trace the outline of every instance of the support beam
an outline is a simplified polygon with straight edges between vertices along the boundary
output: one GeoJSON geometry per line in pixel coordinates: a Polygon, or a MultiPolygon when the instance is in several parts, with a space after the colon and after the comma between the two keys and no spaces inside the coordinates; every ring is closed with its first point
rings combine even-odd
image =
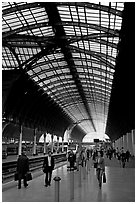
{"type": "Polygon", "coordinates": [[[54,135],[52,133],[51,138],[51,151],[53,154],[54,147],[53,138],[54,140],[54,135]]]}
{"type": "Polygon", "coordinates": [[[34,129],[34,137],[33,150],[33,154],[35,157],[36,153],[36,144],[37,146],[36,141],[36,129],[34,129]]]}
{"type": "Polygon", "coordinates": [[[127,135],[123,135],[123,145],[125,152],[127,149],[127,135]]]}
{"type": "Polygon", "coordinates": [[[59,150],[59,137],[57,137],[57,154],[59,150]]]}
{"type": "Polygon", "coordinates": [[[133,151],[132,142],[132,134],[131,133],[127,133],[127,136],[128,144],[127,148],[131,154],[132,155],[133,155],[133,151]]]}
{"type": "Polygon", "coordinates": [[[64,137],[62,137],[62,152],[64,152],[64,137]]]}
{"type": "Polygon", "coordinates": [[[20,156],[22,152],[22,143],[23,129],[21,124],[20,127],[20,136],[19,141],[18,154],[20,156]]]}
{"type": "Polygon", "coordinates": [[[44,133],[44,156],[46,153],[46,133],[44,133]]]}
{"type": "Polygon", "coordinates": [[[131,131],[132,137],[132,142],[133,154],[135,157],[135,130],[133,130],[131,131]]]}
{"type": "Polygon", "coordinates": [[[41,6],[44,6],[47,13],[48,15],[50,25],[51,24],[57,40],[57,42],[56,42],[61,49],[64,55],[64,57],[69,67],[70,71],[71,74],[75,83],[79,94],[82,100],[86,111],[88,116],[91,121],[91,125],[93,126],[94,131],[96,131],[96,128],[94,123],[93,120],[89,106],[84,92],[83,87],[80,80],[79,75],[77,72],[74,61],[71,59],[73,59],[72,54],[68,46],[68,43],[66,39],[63,40],[62,37],[66,35],[64,29],[63,25],[62,27],[62,22],[60,18],[60,16],[56,5],[57,4],[48,2],[46,3],[40,3],[41,6]],[[54,17],[53,15],[54,12],[54,17]]]}

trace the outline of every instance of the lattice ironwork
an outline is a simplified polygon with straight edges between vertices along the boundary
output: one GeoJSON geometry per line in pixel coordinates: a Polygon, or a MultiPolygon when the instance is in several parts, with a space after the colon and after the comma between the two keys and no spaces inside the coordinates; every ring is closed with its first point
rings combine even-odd
{"type": "Polygon", "coordinates": [[[3,70],[21,69],[25,71],[36,84],[58,104],[71,119],[75,122],[87,119],[83,124],[78,124],[86,133],[94,131],[105,132],[109,104],[117,54],[118,50],[119,35],[122,22],[122,12],[125,4],[118,2],[103,4],[105,3],[71,2],[47,2],[23,3],[15,2],[11,3],[5,2],[2,5],[2,37],[3,41],[2,58],[3,70]]]}

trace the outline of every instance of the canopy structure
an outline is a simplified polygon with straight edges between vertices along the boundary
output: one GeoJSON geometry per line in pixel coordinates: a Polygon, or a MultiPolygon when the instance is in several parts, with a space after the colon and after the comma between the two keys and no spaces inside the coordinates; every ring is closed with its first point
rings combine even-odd
{"type": "Polygon", "coordinates": [[[72,133],[72,138],[82,139],[84,135],[90,132],[100,132],[105,133],[107,122],[116,64],[116,60],[119,52],[120,35],[123,17],[124,3],[120,2],[108,3],[68,2],[35,2],[31,3],[23,2],[4,2],[2,5],[2,49],[3,83],[3,119],[29,127],[38,129],[62,136],[69,125],[78,124],[74,129],[72,133]]]}

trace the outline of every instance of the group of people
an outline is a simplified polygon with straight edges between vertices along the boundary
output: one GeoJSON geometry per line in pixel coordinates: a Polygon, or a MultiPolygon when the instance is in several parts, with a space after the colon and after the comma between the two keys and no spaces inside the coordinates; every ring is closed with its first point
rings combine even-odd
{"type": "MultiPolygon", "coordinates": [[[[24,151],[23,151],[21,155],[18,157],[17,164],[18,183],[18,189],[21,189],[21,181],[23,178],[23,182],[25,189],[28,186],[26,174],[29,172],[29,160],[27,156],[24,151]]],[[[44,173],[45,173],[45,179],[44,183],[45,187],[47,187],[51,185],[51,182],[52,172],[54,168],[55,164],[54,157],[53,158],[52,153],[50,149],[48,152],[48,156],[43,158],[45,159],[44,160],[42,168],[44,173]]]]}
{"type": "Polygon", "coordinates": [[[87,159],[88,161],[89,159],[92,155],[92,151],[88,149],[82,149],[78,148],[75,154],[74,154],[73,150],[70,150],[68,153],[67,159],[68,159],[70,171],[71,170],[77,169],[75,170],[79,171],[79,165],[86,166],[87,159]]]}
{"type": "Polygon", "coordinates": [[[128,149],[127,148],[126,152],[122,146],[120,150],[117,146],[117,148],[111,148],[113,147],[107,149],[106,153],[107,159],[108,157],[111,161],[112,157],[113,157],[117,159],[118,159],[119,162],[124,169],[125,167],[126,162],[129,162],[129,157],[130,159],[131,155],[128,149]]]}
{"type": "MultiPolygon", "coordinates": [[[[91,150],[87,149],[79,149],[79,147],[74,155],[74,151],[73,153],[72,149],[69,153],[68,151],[68,161],[70,164],[70,170],[74,170],[75,168],[78,172],[79,170],[79,165],[84,166],[86,166],[87,162],[88,159],[92,157],[93,162],[97,164],[96,171],[97,177],[99,184],[100,189],[102,185],[102,176],[105,172],[105,167],[104,152],[105,152],[107,157],[111,160],[111,159],[113,156],[118,159],[121,163],[123,168],[125,167],[125,162],[127,161],[128,163],[130,156],[130,152],[127,150],[125,153],[123,146],[120,151],[118,148],[114,149],[115,148],[110,148],[106,150],[99,150],[95,149],[94,152],[91,148],[91,150]]],[[[25,153],[26,152],[22,152],[22,155],[18,157],[17,163],[18,183],[18,188],[21,189],[21,179],[23,179],[24,188],[25,187],[29,186],[28,185],[26,177],[27,172],[29,172],[29,160],[25,153]]],[[[44,173],[45,173],[45,178],[44,183],[45,187],[47,187],[51,185],[52,172],[54,169],[55,163],[54,158],[52,155],[52,153],[50,149],[48,152],[48,156],[45,157],[44,160],[42,168],[44,173]]]]}
{"type": "Polygon", "coordinates": [[[98,151],[98,150],[93,151],[92,149],[79,149],[79,147],[74,155],[74,152],[72,150],[69,152],[68,153],[68,161],[70,164],[70,170],[72,170],[77,169],[75,170],[79,171],[79,165],[83,166],[82,167],[87,165],[87,162],[91,157],[92,159],[97,165],[96,169],[96,173],[99,185],[99,188],[103,187],[102,186],[102,180],[103,176],[105,173],[105,167],[104,152],[102,150],[98,151]]]}

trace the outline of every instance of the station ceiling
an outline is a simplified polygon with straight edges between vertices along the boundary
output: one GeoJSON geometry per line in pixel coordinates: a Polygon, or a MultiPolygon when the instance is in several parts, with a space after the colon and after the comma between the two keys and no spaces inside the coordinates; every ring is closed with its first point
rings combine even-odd
{"type": "Polygon", "coordinates": [[[112,140],[134,128],[134,29],[134,3],[111,2],[103,3],[73,2],[36,2],[32,3],[22,2],[4,2],[2,5],[2,90],[3,120],[18,124],[22,124],[27,127],[45,131],[59,136],[63,136],[65,130],[72,125],[78,123],[72,133],[72,137],[76,139],[82,139],[84,135],[90,132],[100,132],[107,133],[112,140]],[[120,116],[125,111],[127,115],[120,116]],[[129,54],[122,55],[123,51],[129,54]],[[125,94],[125,83],[127,93],[125,94]],[[130,32],[127,30],[130,25],[130,32]],[[125,42],[125,34],[127,38],[125,42]],[[129,61],[131,63],[128,67],[129,61]],[[125,96],[127,100],[125,103],[125,96]]]}

